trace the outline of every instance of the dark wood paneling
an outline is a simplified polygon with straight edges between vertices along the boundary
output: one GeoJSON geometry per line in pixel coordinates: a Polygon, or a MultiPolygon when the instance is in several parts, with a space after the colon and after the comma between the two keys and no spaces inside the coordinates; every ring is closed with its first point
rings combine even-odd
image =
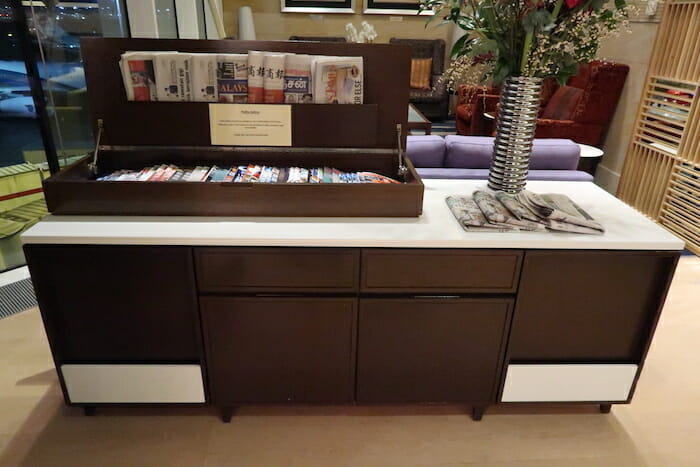
{"type": "Polygon", "coordinates": [[[361,299],[358,337],[357,399],[361,402],[453,402],[488,403],[494,401],[512,303],[511,299],[361,299]]]}
{"type": "Polygon", "coordinates": [[[410,47],[385,44],[320,43],[272,41],[199,40],[84,38],[81,44],[93,120],[103,118],[105,126],[102,144],[122,144],[145,145],[163,144],[179,146],[211,144],[207,103],[136,103],[127,101],[119,67],[120,55],[126,51],[173,51],[204,53],[246,53],[250,50],[344,56],[364,56],[364,102],[367,106],[339,105],[329,118],[329,111],[316,104],[309,104],[304,108],[294,105],[295,121],[299,120],[299,130],[293,130],[294,146],[355,147],[396,147],[396,123],[406,124],[409,93],[410,47]]]}
{"type": "Polygon", "coordinates": [[[476,292],[513,293],[517,288],[520,267],[523,254],[521,250],[477,250],[411,249],[363,249],[362,266],[361,290],[368,292],[463,292],[476,292]]]}
{"type": "Polygon", "coordinates": [[[200,292],[234,292],[238,291],[255,292],[304,291],[347,292],[356,291],[359,273],[359,251],[355,249],[309,248],[214,248],[196,248],[197,281],[200,292]]]}
{"type": "Polygon", "coordinates": [[[550,251],[528,251],[525,257],[509,346],[510,361],[639,362],[650,339],[653,325],[662,307],[668,280],[675,268],[678,252],[550,251]]]}
{"type": "Polygon", "coordinates": [[[52,348],[56,362],[165,361],[199,361],[202,354],[191,248],[183,247],[73,246],[26,245],[25,252],[42,313],[52,344],[52,348]]]}
{"type": "Polygon", "coordinates": [[[353,398],[356,300],[348,298],[280,298],[260,297],[242,298],[220,297],[201,297],[200,302],[204,326],[211,394],[214,403],[223,406],[246,402],[350,402],[353,398]]]}

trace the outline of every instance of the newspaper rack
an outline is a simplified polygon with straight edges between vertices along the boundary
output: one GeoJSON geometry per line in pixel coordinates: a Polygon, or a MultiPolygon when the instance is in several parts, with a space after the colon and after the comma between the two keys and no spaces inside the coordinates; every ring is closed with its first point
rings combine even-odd
{"type": "Polygon", "coordinates": [[[299,216],[366,217],[413,217],[421,215],[424,186],[410,161],[402,159],[401,147],[405,147],[405,132],[401,132],[397,142],[397,125],[406,128],[409,87],[410,49],[404,45],[270,41],[114,39],[110,38],[91,38],[82,40],[88,95],[96,133],[101,135],[95,152],[87,156],[43,182],[48,209],[54,214],[77,215],[299,216]],[[122,52],[139,50],[220,53],[243,53],[250,50],[364,57],[364,105],[292,104],[292,147],[211,146],[208,103],[195,102],[128,102],[118,64],[122,52]],[[135,169],[157,164],[196,165],[240,165],[249,163],[264,165],[313,167],[328,166],[347,171],[372,171],[405,181],[400,184],[291,184],[180,182],[122,182],[96,181],[93,167],[99,174],[121,169],[135,169]]]}

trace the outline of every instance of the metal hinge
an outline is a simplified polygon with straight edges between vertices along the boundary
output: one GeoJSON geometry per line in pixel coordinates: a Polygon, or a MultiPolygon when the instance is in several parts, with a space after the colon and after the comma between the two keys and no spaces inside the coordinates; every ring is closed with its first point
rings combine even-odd
{"type": "Polygon", "coordinates": [[[407,167],[404,164],[404,157],[402,143],[402,136],[403,132],[402,125],[400,123],[396,125],[397,134],[398,160],[398,166],[397,170],[398,176],[402,181],[406,182],[406,176],[409,172],[407,167]]]}
{"type": "Polygon", "coordinates": [[[93,155],[93,160],[88,166],[94,175],[98,175],[98,157],[102,132],[103,134],[104,124],[103,119],[97,119],[97,129],[96,144],[95,149],[93,155]]]}

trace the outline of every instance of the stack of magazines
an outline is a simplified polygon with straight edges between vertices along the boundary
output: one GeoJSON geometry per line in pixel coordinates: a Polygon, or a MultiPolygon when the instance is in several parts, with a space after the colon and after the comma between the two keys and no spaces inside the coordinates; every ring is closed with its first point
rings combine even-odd
{"type": "Polygon", "coordinates": [[[604,228],[565,194],[538,194],[525,190],[515,196],[501,192],[494,193],[478,190],[471,196],[447,196],[446,202],[455,217],[463,228],[468,231],[489,231],[502,232],[525,231],[552,231],[587,234],[603,234],[604,228]]]}
{"type": "Polygon", "coordinates": [[[96,181],[163,182],[218,182],[249,183],[400,183],[396,180],[373,172],[344,172],[334,168],[322,167],[309,169],[298,167],[282,168],[249,164],[245,166],[222,167],[212,166],[199,166],[192,168],[182,168],[172,165],[163,165],[150,167],[139,170],[119,170],[105,176],[97,177],[96,181]]]}
{"type": "Polygon", "coordinates": [[[316,103],[363,104],[363,57],[317,56],[298,54],[251,51],[246,54],[220,54],[165,52],[136,52],[131,51],[123,53],[119,63],[128,101],[182,101],[248,103],[316,103]]]}

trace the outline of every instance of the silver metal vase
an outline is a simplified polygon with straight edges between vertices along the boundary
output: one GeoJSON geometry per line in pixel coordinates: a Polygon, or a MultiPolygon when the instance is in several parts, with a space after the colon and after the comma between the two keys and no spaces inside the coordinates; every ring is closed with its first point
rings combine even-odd
{"type": "Polygon", "coordinates": [[[536,124],[540,103],[540,96],[542,85],[542,79],[530,77],[508,77],[504,83],[499,103],[499,108],[493,156],[489,172],[488,185],[490,189],[516,194],[523,190],[526,183],[536,124]]]}

